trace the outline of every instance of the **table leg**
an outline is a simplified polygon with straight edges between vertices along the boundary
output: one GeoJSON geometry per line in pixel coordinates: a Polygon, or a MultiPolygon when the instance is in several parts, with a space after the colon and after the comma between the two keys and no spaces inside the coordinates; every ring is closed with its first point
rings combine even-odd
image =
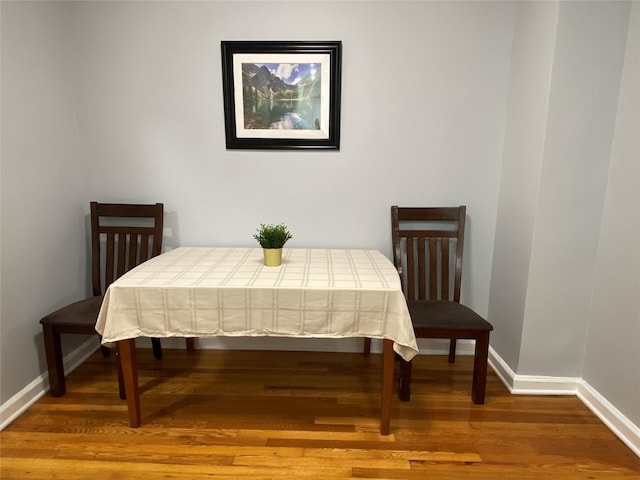
{"type": "Polygon", "coordinates": [[[135,346],[135,339],[125,339],[117,342],[121,365],[128,410],[130,427],[135,428],[139,427],[141,423],[141,417],[138,384],[137,366],[135,346]]]}
{"type": "Polygon", "coordinates": [[[394,359],[393,343],[392,340],[383,339],[383,357],[381,406],[380,421],[380,431],[381,435],[389,435],[390,431],[391,404],[392,400],[393,381],[394,359]]]}

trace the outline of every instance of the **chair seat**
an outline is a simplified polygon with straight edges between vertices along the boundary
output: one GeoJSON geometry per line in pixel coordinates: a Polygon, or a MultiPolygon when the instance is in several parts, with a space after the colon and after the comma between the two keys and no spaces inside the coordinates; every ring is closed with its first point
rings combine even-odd
{"type": "Polygon", "coordinates": [[[408,308],[415,330],[428,329],[441,329],[465,331],[471,330],[480,331],[489,331],[493,330],[493,326],[487,321],[471,309],[457,302],[425,300],[410,300],[408,303],[408,308]]]}
{"type": "Polygon", "coordinates": [[[54,327],[58,325],[63,325],[69,327],[86,327],[91,330],[94,329],[102,302],[104,296],[96,296],[75,302],[60,309],[44,317],[40,321],[41,324],[54,327]]]}

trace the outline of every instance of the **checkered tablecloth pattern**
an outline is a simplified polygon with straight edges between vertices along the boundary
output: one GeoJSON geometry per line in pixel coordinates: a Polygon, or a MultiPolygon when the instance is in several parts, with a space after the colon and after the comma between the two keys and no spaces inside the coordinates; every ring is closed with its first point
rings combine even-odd
{"type": "Polygon", "coordinates": [[[356,337],[383,338],[393,340],[395,351],[408,361],[419,351],[397,272],[391,262],[378,251],[372,250],[284,248],[282,265],[278,267],[264,267],[261,248],[180,247],[152,259],[133,269],[111,285],[106,293],[96,326],[105,343],[136,337],[279,336],[327,338],[356,337]]]}

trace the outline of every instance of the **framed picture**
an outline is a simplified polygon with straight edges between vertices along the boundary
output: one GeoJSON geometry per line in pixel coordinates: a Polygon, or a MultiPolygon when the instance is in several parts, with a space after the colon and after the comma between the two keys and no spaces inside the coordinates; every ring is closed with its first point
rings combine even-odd
{"type": "Polygon", "coordinates": [[[341,50],[341,42],[289,41],[222,41],[221,45],[226,143],[226,149],[339,149],[340,128],[341,50]]]}

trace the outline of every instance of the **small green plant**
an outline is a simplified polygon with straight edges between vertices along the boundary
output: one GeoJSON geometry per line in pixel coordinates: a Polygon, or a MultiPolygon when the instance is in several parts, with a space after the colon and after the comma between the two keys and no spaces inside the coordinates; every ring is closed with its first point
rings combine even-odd
{"type": "Polygon", "coordinates": [[[256,239],[262,248],[271,249],[277,249],[282,248],[289,239],[293,238],[286,225],[282,224],[273,225],[271,224],[261,224],[253,238],[256,239]]]}

